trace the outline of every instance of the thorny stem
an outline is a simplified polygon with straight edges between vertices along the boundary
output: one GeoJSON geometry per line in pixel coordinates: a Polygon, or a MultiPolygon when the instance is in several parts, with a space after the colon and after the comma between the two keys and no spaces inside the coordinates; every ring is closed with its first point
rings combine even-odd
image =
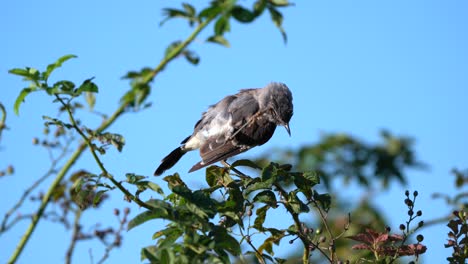
{"type": "MultiPolygon", "coordinates": [[[[55,190],[70,169],[83,153],[88,145],[83,141],[77,148],[70,158],[58,173],[57,176],[51,184],[47,192],[43,198],[41,204],[27,229],[23,235],[15,250],[8,261],[8,263],[15,263],[31,236],[43,214],[55,190]]],[[[208,18],[197,26],[193,32],[185,41],[180,44],[157,65],[151,73],[145,76],[143,83],[150,83],[158,73],[163,70],[166,65],[180,54],[195,38],[216,16],[208,18]]],[[[129,103],[122,103],[116,110],[109,119],[105,120],[96,130],[97,133],[102,132],[115,122],[125,111],[129,103]]],[[[114,184],[119,182],[112,178],[110,179],[114,184]]],[[[118,188],[127,195],[126,190],[118,188]]]]}

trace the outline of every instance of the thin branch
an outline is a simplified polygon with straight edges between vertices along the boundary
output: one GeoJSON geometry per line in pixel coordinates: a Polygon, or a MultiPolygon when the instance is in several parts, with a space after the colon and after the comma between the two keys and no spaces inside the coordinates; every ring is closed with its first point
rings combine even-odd
{"type": "Polygon", "coordinates": [[[11,215],[21,207],[24,202],[31,192],[39,186],[43,181],[56,172],[55,169],[57,165],[66,155],[68,151],[71,141],[67,141],[67,143],[62,150],[61,154],[56,158],[58,159],[53,159],[50,167],[48,171],[42,176],[38,179],[27,189],[24,192],[20,198],[17,202],[5,215],[2,221],[0,228],[0,235],[7,230],[13,226],[13,223],[7,224],[8,220],[11,215]]]}
{"type": "Polygon", "coordinates": [[[76,244],[76,243],[78,240],[79,235],[81,231],[80,221],[82,212],[79,208],[78,210],[75,211],[75,216],[73,224],[72,239],[70,244],[67,250],[66,255],[66,259],[65,263],[68,264],[70,264],[72,259],[72,257],[76,244]]]}
{"type": "MultiPolygon", "coordinates": [[[[257,256],[257,260],[262,264],[265,264],[265,262],[262,255],[258,250],[253,244],[251,241],[251,236],[249,235],[244,235],[242,229],[240,228],[239,227],[240,233],[243,239],[245,239],[245,240],[254,251],[256,256],[257,256]]],[[[244,174],[243,174],[244,176],[246,175],[244,174]]]]}
{"type": "Polygon", "coordinates": [[[327,222],[327,216],[320,207],[318,203],[315,199],[312,199],[314,206],[317,210],[318,211],[322,222],[330,237],[330,241],[331,240],[329,249],[331,254],[330,259],[329,259],[332,264],[334,262],[335,252],[335,241],[336,239],[332,233],[327,222]]]}
{"type": "MultiPolygon", "coordinates": [[[[13,253],[7,263],[15,263],[31,236],[37,225],[55,190],[67,173],[83,153],[87,146],[87,144],[83,142],[79,146],[59,172],[47,191],[42,200],[41,204],[24,234],[13,253]]],[[[167,64],[178,56],[195,38],[216,16],[213,16],[200,23],[190,36],[183,42],[175,48],[173,52],[165,57],[159,64],[143,81],[143,83],[150,83],[154,78],[167,64]]],[[[109,119],[103,121],[103,123],[95,130],[98,134],[103,131],[113,124],[125,111],[129,103],[122,103],[116,110],[109,119]]],[[[114,183],[118,183],[116,180],[110,180],[114,183]]],[[[124,188],[120,189],[125,193],[124,188]]]]}
{"type": "MultiPolygon", "coordinates": [[[[318,249],[321,253],[323,255],[327,258],[330,263],[332,263],[332,259],[316,244],[308,238],[304,231],[302,227],[302,223],[297,215],[285,199],[284,205],[286,209],[291,215],[299,233],[298,235],[302,242],[304,246],[303,259],[303,263],[309,263],[309,261],[311,250],[310,245],[311,245],[318,249]]],[[[222,161],[222,163],[236,173],[242,178],[247,178],[248,176],[243,173],[235,168],[232,168],[226,161],[222,161]]],[[[283,197],[287,197],[287,192],[278,183],[274,183],[274,185],[278,190],[283,197]]]]}

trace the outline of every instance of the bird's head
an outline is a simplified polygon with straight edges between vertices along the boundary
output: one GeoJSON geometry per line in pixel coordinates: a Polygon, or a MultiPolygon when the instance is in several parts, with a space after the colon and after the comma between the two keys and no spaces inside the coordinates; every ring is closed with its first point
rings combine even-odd
{"type": "Polygon", "coordinates": [[[292,96],[291,92],[287,86],[283,83],[272,82],[264,88],[266,103],[267,107],[271,109],[272,115],[272,119],[277,125],[284,126],[290,136],[289,122],[293,114],[293,109],[292,96]]]}

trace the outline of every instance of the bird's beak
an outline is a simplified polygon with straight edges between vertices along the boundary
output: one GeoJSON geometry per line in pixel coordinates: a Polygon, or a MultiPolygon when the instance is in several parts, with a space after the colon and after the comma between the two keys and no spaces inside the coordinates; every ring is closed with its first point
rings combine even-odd
{"type": "Polygon", "coordinates": [[[289,135],[290,137],[291,135],[289,124],[285,124],[284,126],[287,131],[287,132],[289,135]]]}

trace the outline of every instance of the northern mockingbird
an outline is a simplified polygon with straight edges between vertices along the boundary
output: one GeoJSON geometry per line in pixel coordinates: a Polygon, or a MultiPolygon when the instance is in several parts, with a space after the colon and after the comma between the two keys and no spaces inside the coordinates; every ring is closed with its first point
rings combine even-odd
{"type": "Polygon", "coordinates": [[[153,174],[158,176],[168,169],[175,165],[182,156],[189,151],[199,149],[202,160],[193,166],[189,172],[194,171],[219,161],[224,161],[228,158],[265,143],[271,138],[277,126],[284,126],[290,136],[289,122],[293,114],[292,94],[285,84],[273,82],[263,88],[255,89],[244,89],[233,95],[227,96],[217,103],[209,107],[207,111],[202,114],[202,118],[195,125],[193,134],[182,141],[180,146],[167,155],[153,174]]]}

